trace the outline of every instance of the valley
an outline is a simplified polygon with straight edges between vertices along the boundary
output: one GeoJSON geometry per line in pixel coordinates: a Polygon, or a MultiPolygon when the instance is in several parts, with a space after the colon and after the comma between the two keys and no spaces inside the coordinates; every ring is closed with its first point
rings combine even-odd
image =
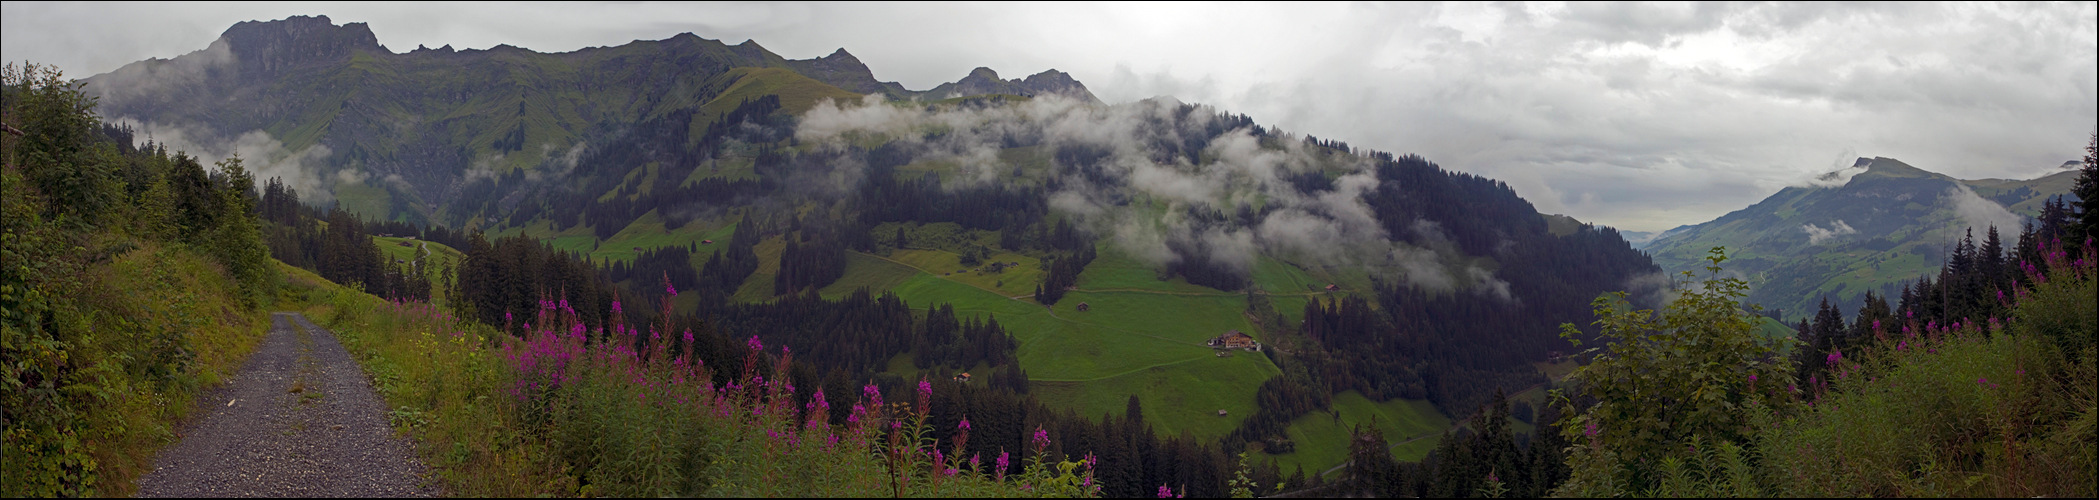
{"type": "MultiPolygon", "coordinates": [[[[1736,164],[1578,146],[1547,155],[1565,172],[1530,164],[1560,139],[1490,151],[1424,124],[1404,143],[1463,165],[1288,130],[1314,107],[1263,118],[1167,95],[1122,99],[1131,87],[1214,91],[1120,71],[1087,81],[1116,86],[1113,100],[1056,68],[1009,80],[987,66],[932,85],[886,81],[844,47],[808,60],[690,32],[576,50],[387,48],[374,25],[304,15],[236,23],[195,51],[72,80],[40,64],[5,68],[0,289],[7,464],[0,491],[14,496],[267,495],[350,488],[333,465],[259,483],[284,456],[327,465],[309,452],[365,442],[392,456],[381,493],[474,496],[1486,496],[2076,496],[2090,493],[2094,307],[2094,153],[2028,178],[1963,179],[1889,157],[1862,157],[1708,221],[1637,233],[1562,214],[1615,214],[1590,179],[1567,180],[1599,160],[1653,174],[1736,164]],[[316,354],[352,401],[329,404],[294,372],[316,354]],[[330,411],[323,420],[206,400],[233,393],[330,411]],[[354,422],[357,440],[337,442],[284,418],[354,422]],[[221,442],[255,444],[229,463],[221,442]],[[275,421],[243,429],[227,415],[275,421]]],[[[1461,124],[1477,117],[1424,114],[1374,120],[1461,124]]]]}

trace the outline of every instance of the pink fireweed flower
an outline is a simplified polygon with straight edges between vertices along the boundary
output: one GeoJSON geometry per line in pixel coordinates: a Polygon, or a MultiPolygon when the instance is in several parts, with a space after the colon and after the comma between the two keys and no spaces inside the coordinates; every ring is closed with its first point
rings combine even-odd
{"type": "Polygon", "coordinates": [[[980,471],[980,454],[972,454],[972,455],[969,461],[969,466],[970,470],[975,471],[980,471]]]}
{"type": "Polygon", "coordinates": [[[1171,498],[1172,494],[1171,490],[1166,485],[1162,484],[1159,488],[1157,494],[1157,498],[1171,498]]]}
{"type": "Polygon", "coordinates": [[[747,342],[747,348],[752,351],[760,351],[763,349],[763,345],[758,336],[753,335],[747,342]]]}
{"type": "Polygon", "coordinates": [[[1002,482],[1005,474],[1010,465],[1009,453],[1002,449],[995,462],[996,469],[994,473],[996,481],[1002,482]]]}
{"type": "Polygon", "coordinates": [[[1751,374],[1747,377],[1749,382],[1754,383],[1758,381],[1758,376],[1755,374],[1751,374]]]}
{"type": "Polygon", "coordinates": [[[1038,426],[1034,434],[1032,441],[1038,452],[1046,449],[1050,445],[1048,434],[1042,427],[1038,426]]]}
{"type": "Polygon", "coordinates": [[[1843,356],[1840,349],[1833,349],[1831,353],[1826,356],[1826,363],[1830,364],[1834,364],[1841,360],[1843,356]]]}
{"type": "Polygon", "coordinates": [[[971,425],[967,418],[963,418],[958,425],[958,429],[965,431],[971,430],[971,425]]]}
{"type": "Polygon", "coordinates": [[[611,305],[611,309],[612,313],[616,315],[621,313],[622,309],[620,301],[614,300],[611,305]]]}
{"type": "Polygon", "coordinates": [[[1593,422],[1590,422],[1585,425],[1584,434],[1589,437],[1594,437],[1598,435],[1599,431],[1597,424],[1593,422]]]}

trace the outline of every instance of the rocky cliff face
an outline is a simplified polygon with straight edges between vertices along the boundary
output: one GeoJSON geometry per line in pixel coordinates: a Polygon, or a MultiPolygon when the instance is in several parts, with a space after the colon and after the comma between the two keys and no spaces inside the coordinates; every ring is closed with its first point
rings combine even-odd
{"type": "Polygon", "coordinates": [[[989,94],[1007,94],[1027,96],[1060,95],[1096,104],[1101,102],[1079,82],[1066,73],[1051,69],[1024,79],[1002,80],[996,72],[988,68],[979,67],[957,82],[942,85],[921,93],[925,99],[940,99],[989,94]]]}
{"type": "Polygon", "coordinates": [[[381,45],[365,23],[348,23],[337,27],[325,16],[294,16],[280,21],[251,21],[239,23],[225,31],[220,38],[227,43],[243,76],[252,78],[273,76],[298,66],[326,64],[348,60],[357,50],[387,54],[387,49],[381,45]]]}
{"type": "Polygon", "coordinates": [[[831,54],[821,58],[786,61],[789,67],[799,73],[822,82],[850,91],[865,94],[879,93],[888,95],[892,99],[907,98],[912,94],[896,82],[885,82],[877,81],[868,67],[845,49],[841,48],[831,54]]]}

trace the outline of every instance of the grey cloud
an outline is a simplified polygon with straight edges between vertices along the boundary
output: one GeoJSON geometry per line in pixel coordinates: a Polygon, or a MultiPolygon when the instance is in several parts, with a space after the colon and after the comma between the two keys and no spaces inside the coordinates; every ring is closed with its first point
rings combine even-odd
{"type": "Polygon", "coordinates": [[[333,154],[328,146],[316,144],[294,151],[266,132],[259,130],[248,131],[229,138],[205,127],[191,127],[140,121],[130,117],[120,117],[110,121],[131,126],[144,138],[165,146],[171,152],[185,153],[197,158],[200,163],[209,166],[237,155],[259,184],[273,178],[281,179],[287,186],[297,190],[303,202],[321,204],[332,201],[331,189],[336,183],[355,178],[354,182],[363,180],[362,174],[347,170],[331,173],[327,159],[333,154]]]}
{"type": "Polygon", "coordinates": [[[1834,220],[1828,228],[1820,227],[1812,223],[1804,224],[1801,229],[1809,236],[1809,245],[1819,245],[1833,238],[1857,233],[1857,231],[1842,220],[1834,220]]]}
{"type": "MultiPolygon", "coordinates": [[[[1048,202],[1053,211],[1106,238],[1118,250],[1157,268],[1195,258],[1244,273],[1250,272],[1259,256],[1268,255],[1303,264],[1363,266],[1392,279],[1438,292],[1465,289],[1507,298],[1507,284],[1485,269],[1467,268],[1458,249],[1434,222],[1416,221],[1413,232],[1426,246],[1417,248],[1393,242],[1362,197],[1380,184],[1367,159],[1352,155],[1316,157],[1301,138],[1286,134],[1257,137],[1244,127],[1210,135],[1218,110],[1199,106],[1186,113],[1177,101],[1163,99],[1096,107],[1053,95],[1007,106],[951,107],[897,106],[874,99],[852,102],[822,101],[802,116],[796,138],[821,151],[873,136],[896,140],[919,152],[915,161],[952,161],[960,167],[950,183],[985,183],[981,170],[1008,168],[996,155],[1007,137],[1025,138],[1052,148],[1083,148],[1104,153],[1089,175],[1063,165],[1048,202]],[[1337,169],[1330,191],[1300,192],[1288,177],[1325,168],[1337,169]],[[1189,163],[1188,156],[1158,149],[1153,144],[1184,144],[1195,137],[1206,141],[1202,164],[1189,163]],[[1226,221],[1202,220],[1207,212],[1228,214],[1226,221]],[[1253,220],[1229,219],[1242,211],[1256,216],[1253,220]]],[[[849,171],[858,167],[844,164],[836,170],[849,171]]]]}
{"type": "Polygon", "coordinates": [[[1951,188],[1943,195],[1950,199],[1961,223],[1971,230],[1981,232],[1992,226],[1997,227],[2001,231],[2010,231],[2019,227],[2024,220],[2022,216],[2010,212],[1998,204],[1982,198],[1966,185],[1958,184],[1951,188]]]}

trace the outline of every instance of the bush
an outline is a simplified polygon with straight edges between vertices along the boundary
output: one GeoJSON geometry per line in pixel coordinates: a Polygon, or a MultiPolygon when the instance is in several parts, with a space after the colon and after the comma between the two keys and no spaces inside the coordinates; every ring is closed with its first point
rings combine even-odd
{"type": "MultiPolygon", "coordinates": [[[[1781,407],[1791,398],[1782,384],[1792,371],[1786,358],[1778,354],[1781,345],[1755,335],[1757,316],[1737,306],[1748,285],[1740,279],[1720,277],[1725,249],[1712,249],[1707,280],[1678,290],[1682,294],[1658,316],[1652,310],[1631,310],[1622,291],[1597,298],[1593,306],[1606,347],[1585,351],[1595,359],[1569,376],[1589,404],[1578,408],[1562,397],[1571,417],[1560,421],[1561,433],[1573,444],[1567,459],[1573,474],[1559,492],[1581,496],[1610,496],[1659,488],[1672,478],[1660,465],[1697,456],[1699,445],[1746,443],[1750,409],[1781,407]]],[[[1571,324],[1563,325],[1563,336],[1580,346],[1580,332],[1571,324]]]]}

